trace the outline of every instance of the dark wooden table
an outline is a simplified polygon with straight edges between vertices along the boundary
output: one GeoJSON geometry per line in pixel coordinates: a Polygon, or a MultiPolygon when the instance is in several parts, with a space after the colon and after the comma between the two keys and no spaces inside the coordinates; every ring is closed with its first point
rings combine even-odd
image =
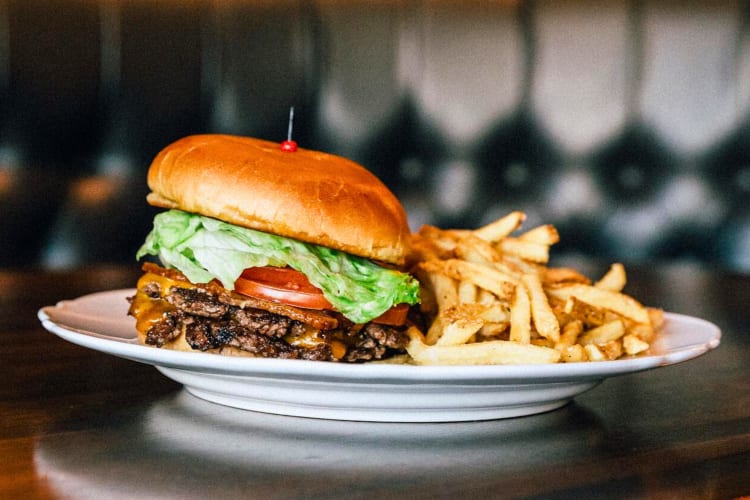
{"type": "MultiPolygon", "coordinates": [[[[132,287],[139,273],[136,266],[63,272],[0,272],[0,498],[216,498],[465,497],[704,498],[729,499],[750,493],[750,277],[678,267],[630,270],[629,292],[651,305],[712,320],[723,329],[722,346],[709,354],[682,364],[608,380],[561,410],[530,417],[486,422],[446,424],[382,424],[328,421],[266,415],[223,407],[195,399],[151,367],[71,345],[42,329],[35,315],[39,307],[94,291],[132,287]]],[[[598,273],[603,267],[591,266],[585,272],[598,273]]]]}

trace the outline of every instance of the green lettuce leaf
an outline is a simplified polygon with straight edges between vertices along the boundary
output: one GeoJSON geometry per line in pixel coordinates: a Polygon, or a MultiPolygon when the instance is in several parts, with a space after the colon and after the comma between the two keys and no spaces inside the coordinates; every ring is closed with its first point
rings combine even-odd
{"type": "Polygon", "coordinates": [[[218,220],[177,210],[159,213],[154,219],[154,226],[136,255],[137,259],[150,255],[157,256],[164,266],[178,269],[193,283],[205,283],[215,278],[226,288],[232,290],[235,282],[245,268],[271,266],[281,267],[288,266],[305,274],[311,283],[320,289],[331,304],[346,317],[356,323],[365,323],[379,316],[393,306],[401,303],[416,304],[419,300],[419,284],[411,275],[382,267],[366,259],[328,248],[237,226],[218,220]]]}

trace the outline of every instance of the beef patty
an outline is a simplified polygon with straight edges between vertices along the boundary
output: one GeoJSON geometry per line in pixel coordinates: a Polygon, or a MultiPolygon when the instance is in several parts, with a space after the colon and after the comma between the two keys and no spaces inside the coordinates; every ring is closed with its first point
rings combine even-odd
{"type": "Polygon", "coordinates": [[[158,315],[152,315],[145,330],[145,342],[160,348],[183,334],[188,345],[193,349],[203,351],[233,347],[260,357],[352,362],[379,360],[403,350],[408,340],[404,327],[395,327],[372,323],[357,326],[342,316],[329,314],[322,311],[309,310],[244,296],[215,287],[165,285],[163,280],[141,282],[136,296],[131,298],[130,314],[137,317],[145,310],[158,311],[158,315]]]}

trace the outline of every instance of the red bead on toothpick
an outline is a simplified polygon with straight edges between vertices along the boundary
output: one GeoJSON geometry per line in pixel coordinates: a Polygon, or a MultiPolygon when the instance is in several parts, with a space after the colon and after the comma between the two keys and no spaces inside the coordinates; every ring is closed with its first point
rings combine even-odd
{"type": "Polygon", "coordinates": [[[287,140],[283,141],[280,145],[280,150],[287,152],[293,152],[297,151],[298,147],[296,142],[292,140],[293,119],[294,115],[294,107],[291,107],[290,110],[287,140]]]}
{"type": "Polygon", "coordinates": [[[298,147],[296,142],[292,140],[286,140],[281,143],[280,148],[282,151],[289,152],[294,152],[296,151],[298,147]]]}

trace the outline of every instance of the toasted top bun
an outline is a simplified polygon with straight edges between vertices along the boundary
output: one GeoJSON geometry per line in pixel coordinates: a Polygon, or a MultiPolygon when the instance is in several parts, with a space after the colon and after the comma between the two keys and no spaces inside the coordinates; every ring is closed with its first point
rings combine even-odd
{"type": "Polygon", "coordinates": [[[338,156],[300,148],[294,152],[281,151],[279,144],[258,139],[224,135],[194,135],[178,140],[161,151],[152,162],[148,175],[148,186],[152,191],[146,200],[154,206],[178,209],[219,219],[233,224],[332,248],[363,257],[401,265],[407,253],[410,233],[404,208],[394,195],[377,177],[360,165],[338,156]]]}

